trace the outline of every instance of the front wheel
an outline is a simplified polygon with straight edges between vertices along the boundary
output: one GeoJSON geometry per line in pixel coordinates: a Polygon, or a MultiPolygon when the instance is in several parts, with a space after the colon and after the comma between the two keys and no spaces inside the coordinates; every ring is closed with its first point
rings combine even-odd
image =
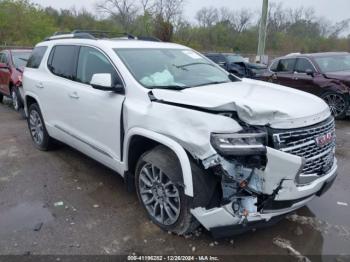
{"type": "Polygon", "coordinates": [[[334,92],[328,92],[322,96],[323,100],[327,103],[330,109],[332,114],[335,118],[340,120],[345,118],[348,109],[349,103],[345,96],[341,94],[334,92]]]}
{"type": "Polygon", "coordinates": [[[136,168],[135,181],[138,198],[146,211],[150,219],[162,229],[168,231],[181,235],[194,231],[198,224],[190,212],[190,200],[184,193],[183,186],[181,186],[181,170],[176,155],[164,146],[159,146],[154,149],[142,155],[139,160],[136,168]]]}
{"type": "Polygon", "coordinates": [[[0,94],[0,103],[4,102],[3,101],[3,94],[0,94]]]}

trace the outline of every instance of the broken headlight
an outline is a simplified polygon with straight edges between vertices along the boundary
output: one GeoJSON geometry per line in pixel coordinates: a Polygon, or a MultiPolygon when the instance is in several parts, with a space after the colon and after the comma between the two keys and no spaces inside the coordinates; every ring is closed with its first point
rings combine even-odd
{"type": "Polygon", "coordinates": [[[258,155],[262,155],[266,154],[267,133],[262,130],[256,129],[251,129],[247,130],[244,130],[238,133],[227,134],[211,133],[211,143],[213,147],[217,150],[217,152],[223,155],[240,156],[258,155]]]}

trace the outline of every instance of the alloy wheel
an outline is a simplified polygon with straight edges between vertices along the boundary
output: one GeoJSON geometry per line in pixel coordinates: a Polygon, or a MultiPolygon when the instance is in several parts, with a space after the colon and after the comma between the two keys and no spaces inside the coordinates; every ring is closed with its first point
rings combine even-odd
{"type": "Polygon", "coordinates": [[[344,112],[346,108],[346,103],[343,97],[337,94],[329,94],[324,97],[325,102],[328,104],[332,114],[336,117],[337,117],[344,113],[344,112]]]}
{"type": "Polygon", "coordinates": [[[152,164],[146,163],[141,170],[139,176],[139,190],[141,199],[147,210],[150,215],[158,222],[164,225],[172,225],[177,221],[180,214],[180,194],[178,189],[175,185],[163,171],[152,164]]]}
{"type": "Polygon", "coordinates": [[[34,141],[37,145],[41,145],[43,141],[44,137],[44,129],[42,121],[38,112],[34,110],[33,109],[30,113],[29,120],[30,131],[33,139],[34,141]]]}
{"type": "Polygon", "coordinates": [[[12,90],[11,96],[12,98],[12,104],[14,109],[16,110],[20,109],[19,108],[18,98],[16,93],[15,90],[12,90]]]}

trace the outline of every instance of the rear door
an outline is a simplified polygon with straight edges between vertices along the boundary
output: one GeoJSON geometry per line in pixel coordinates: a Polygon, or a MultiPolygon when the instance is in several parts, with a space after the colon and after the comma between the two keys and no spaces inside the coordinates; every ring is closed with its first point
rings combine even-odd
{"type": "Polygon", "coordinates": [[[9,87],[10,83],[11,74],[11,70],[9,66],[9,57],[7,52],[1,52],[0,55],[0,63],[6,64],[9,67],[7,68],[0,68],[0,91],[1,93],[6,95],[10,95],[9,87]]]}

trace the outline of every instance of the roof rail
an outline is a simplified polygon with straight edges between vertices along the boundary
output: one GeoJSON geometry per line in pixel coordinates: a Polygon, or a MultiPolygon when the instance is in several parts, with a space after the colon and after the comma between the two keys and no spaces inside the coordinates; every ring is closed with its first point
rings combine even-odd
{"type": "Polygon", "coordinates": [[[141,36],[137,37],[131,34],[125,32],[121,33],[112,32],[108,31],[90,30],[80,30],[76,29],[78,30],[74,30],[71,32],[56,32],[50,37],[45,38],[45,42],[46,41],[61,39],[68,39],[72,38],[89,39],[94,39],[92,40],[101,39],[119,39],[122,37],[126,39],[142,40],[147,41],[155,41],[160,42],[161,40],[155,37],[149,36],[141,36]]]}

